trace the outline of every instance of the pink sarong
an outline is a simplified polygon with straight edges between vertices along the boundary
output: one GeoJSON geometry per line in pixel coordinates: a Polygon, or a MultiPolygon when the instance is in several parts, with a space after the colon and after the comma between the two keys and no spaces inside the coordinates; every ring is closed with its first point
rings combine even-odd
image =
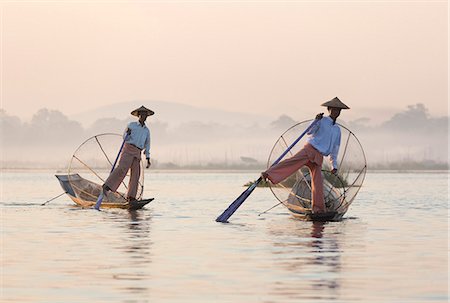
{"type": "Polygon", "coordinates": [[[116,191],[127,174],[128,170],[131,170],[129,182],[128,187],[127,197],[135,199],[137,192],[141,170],[140,166],[141,156],[141,150],[131,144],[125,143],[117,166],[110,175],[105,182],[105,183],[112,191],[116,191]]]}
{"type": "Polygon", "coordinates": [[[324,212],[325,210],[323,187],[323,180],[321,171],[323,159],[323,155],[310,144],[308,142],[300,151],[290,158],[286,159],[271,167],[265,172],[272,183],[276,184],[282,181],[304,166],[308,167],[311,173],[312,182],[312,209],[314,213],[324,212]]]}

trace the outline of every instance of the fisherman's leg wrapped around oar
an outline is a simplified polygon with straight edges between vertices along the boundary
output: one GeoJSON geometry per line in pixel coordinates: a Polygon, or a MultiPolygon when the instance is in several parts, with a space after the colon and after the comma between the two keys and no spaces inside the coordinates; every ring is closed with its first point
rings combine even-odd
{"type": "Polygon", "coordinates": [[[304,166],[306,166],[311,170],[312,182],[312,204],[313,212],[324,212],[325,210],[323,190],[323,181],[321,173],[323,158],[322,154],[318,151],[310,144],[307,143],[302,149],[293,156],[278,163],[272,166],[267,171],[263,172],[263,176],[267,177],[273,184],[277,184],[292,175],[304,166]]]}
{"type": "Polygon", "coordinates": [[[110,175],[105,182],[104,185],[108,187],[113,191],[116,191],[125,177],[129,169],[132,168],[133,170],[132,176],[130,177],[129,190],[129,196],[134,193],[133,199],[135,197],[138,185],[139,177],[139,171],[136,170],[136,165],[132,164],[136,162],[139,164],[141,155],[141,151],[137,148],[131,144],[125,143],[117,166],[110,175]],[[135,176],[137,172],[137,177],[135,176]]]}

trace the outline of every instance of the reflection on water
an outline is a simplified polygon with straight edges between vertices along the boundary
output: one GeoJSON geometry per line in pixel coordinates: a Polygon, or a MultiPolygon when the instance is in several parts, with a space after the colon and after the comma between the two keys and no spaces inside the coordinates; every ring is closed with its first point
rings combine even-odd
{"type": "Polygon", "coordinates": [[[315,223],[297,220],[281,206],[258,218],[257,214],[273,205],[274,199],[269,189],[257,188],[236,213],[229,224],[218,224],[214,220],[242,191],[242,185],[255,177],[255,173],[154,173],[147,178],[145,195],[157,198],[142,210],[131,212],[124,210],[105,209],[101,212],[75,207],[68,198],[54,201],[45,206],[39,206],[44,201],[58,194],[61,189],[51,173],[37,172],[13,172],[0,175],[3,189],[0,207],[1,257],[0,301],[12,303],[43,302],[197,302],[278,302],[422,302],[447,302],[448,260],[448,226],[445,214],[448,210],[448,174],[370,174],[355,203],[341,222],[315,223]]]}
{"type": "Polygon", "coordinates": [[[339,224],[343,222],[325,223],[327,222],[303,222],[291,217],[289,224],[272,225],[270,231],[273,236],[274,242],[274,249],[273,254],[276,255],[276,265],[285,270],[290,278],[286,279],[277,280],[274,286],[273,294],[279,296],[288,296],[294,299],[306,299],[315,300],[319,299],[330,300],[338,299],[340,285],[339,278],[339,273],[341,270],[341,253],[339,245],[341,233],[345,230],[336,230],[335,226],[330,226],[330,224],[339,224]]]}
{"type": "Polygon", "coordinates": [[[125,294],[131,298],[135,297],[137,298],[148,297],[149,293],[148,282],[151,278],[148,266],[151,262],[151,253],[152,245],[150,228],[151,226],[151,213],[147,211],[134,211],[124,212],[122,211],[113,215],[109,218],[115,222],[119,222],[119,226],[123,229],[123,238],[120,242],[120,246],[117,247],[118,251],[124,253],[121,262],[127,270],[123,272],[122,268],[119,272],[113,274],[112,278],[120,283],[120,288],[125,294]],[[123,219],[124,214],[128,216],[128,220],[123,219]]]}

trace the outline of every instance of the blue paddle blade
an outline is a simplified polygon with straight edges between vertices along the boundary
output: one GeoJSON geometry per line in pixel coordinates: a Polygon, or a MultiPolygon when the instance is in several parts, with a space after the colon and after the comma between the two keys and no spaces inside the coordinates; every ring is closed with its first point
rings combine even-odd
{"type": "Polygon", "coordinates": [[[216,222],[220,222],[225,223],[229,221],[227,221],[241,205],[249,196],[257,186],[262,180],[261,176],[258,180],[257,180],[244,191],[235,201],[231,203],[227,209],[219,216],[216,218],[216,222]]]}
{"type": "MultiPolygon", "coordinates": [[[[230,205],[220,216],[216,218],[216,222],[220,222],[225,223],[248,197],[262,180],[262,177],[261,177],[250,186],[232,203],[230,205]]],[[[283,158],[301,139],[314,125],[318,123],[318,118],[312,122],[298,138],[286,149],[272,165],[272,166],[280,162],[283,158]]]]}
{"type": "Polygon", "coordinates": [[[94,207],[96,210],[100,210],[100,208],[103,198],[103,191],[101,191],[100,195],[99,195],[96,203],[94,207]]]}

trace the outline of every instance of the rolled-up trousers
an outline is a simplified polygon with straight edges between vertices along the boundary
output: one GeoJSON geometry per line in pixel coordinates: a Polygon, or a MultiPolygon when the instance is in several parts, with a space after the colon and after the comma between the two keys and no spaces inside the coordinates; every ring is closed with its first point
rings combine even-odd
{"type": "Polygon", "coordinates": [[[308,142],[300,151],[290,158],[286,159],[271,167],[265,172],[268,176],[268,178],[274,185],[284,180],[304,166],[308,167],[311,173],[312,187],[311,185],[312,195],[312,208],[313,212],[324,212],[325,210],[323,186],[323,179],[321,171],[323,159],[323,155],[310,144],[308,142]]]}
{"type": "Polygon", "coordinates": [[[137,191],[138,187],[141,170],[140,164],[141,158],[141,150],[131,144],[125,143],[121,153],[119,161],[117,166],[109,176],[105,182],[105,183],[112,191],[116,191],[127,174],[130,169],[130,177],[128,187],[127,198],[136,198],[137,191]]]}

